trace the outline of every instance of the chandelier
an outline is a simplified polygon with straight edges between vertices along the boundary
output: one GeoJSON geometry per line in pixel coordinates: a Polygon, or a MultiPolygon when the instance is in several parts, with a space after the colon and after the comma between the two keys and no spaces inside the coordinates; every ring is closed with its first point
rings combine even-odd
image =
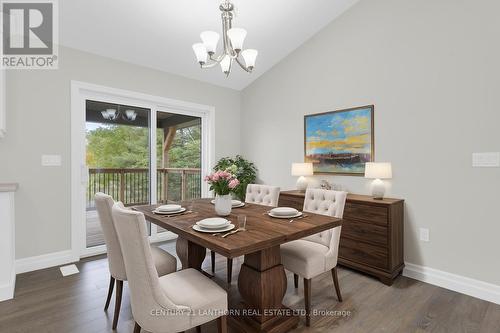
{"type": "Polygon", "coordinates": [[[117,120],[121,115],[122,120],[134,121],[136,121],[135,120],[137,116],[137,112],[133,110],[120,110],[120,106],[119,105],[118,110],[110,108],[105,110],[101,112],[102,117],[107,120],[113,121],[117,120]]]}
{"type": "Polygon", "coordinates": [[[255,63],[258,53],[256,49],[247,49],[243,50],[243,43],[247,33],[246,29],[232,27],[232,23],[234,6],[229,0],[226,0],[218,6],[221,11],[222,25],[222,39],[223,49],[221,55],[215,56],[217,46],[220,36],[217,32],[211,31],[205,31],[200,34],[202,43],[197,43],[192,46],[198,62],[202,68],[212,68],[219,64],[226,77],[230,74],[234,61],[244,70],[250,73],[254,69],[255,63]]]}

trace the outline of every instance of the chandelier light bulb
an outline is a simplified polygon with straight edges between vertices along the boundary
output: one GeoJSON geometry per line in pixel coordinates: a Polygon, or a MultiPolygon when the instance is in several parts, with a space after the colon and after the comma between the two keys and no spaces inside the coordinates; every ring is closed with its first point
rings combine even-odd
{"type": "Polygon", "coordinates": [[[108,109],[106,110],[101,112],[102,115],[104,119],[109,120],[115,120],[117,117],[117,111],[114,109],[108,109]]]}
{"type": "Polygon", "coordinates": [[[242,50],[241,54],[245,61],[245,63],[248,69],[251,70],[255,67],[255,64],[258,53],[258,51],[254,49],[247,49],[243,51],[242,50]]]}
{"type": "Polygon", "coordinates": [[[125,113],[126,116],[129,121],[135,121],[137,115],[136,111],[132,110],[126,110],[125,113]]]}
{"type": "Polygon", "coordinates": [[[207,61],[208,53],[207,55],[207,50],[204,44],[202,43],[197,43],[192,45],[192,47],[194,51],[198,62],[202,65],[206,63],[207,61]]]}
{"type": "Polygon", "coordinates": [[[227,31],[227,34],[231,42],[233,49],[237,52],[241,51],[243,47],[243,43],[247,34],[247,30],[240,28],[232,28],[227,31]]]}
{"type": "Polygon", "coordinates": [[[222,71],[227,75],[228,74],[229,74],[231,63],[232,59],[227,55],[225,55],[223,59],[222,59],[220,63],[222,71]]]}
{"type": "Polygon", "coordinates": [[[211,31],[205,31],[200,34],[200,35],[202,42],[205,47],[208,54],[214,54],[216,51],[217,46],[220,36],[217,32],[211,31]]]}

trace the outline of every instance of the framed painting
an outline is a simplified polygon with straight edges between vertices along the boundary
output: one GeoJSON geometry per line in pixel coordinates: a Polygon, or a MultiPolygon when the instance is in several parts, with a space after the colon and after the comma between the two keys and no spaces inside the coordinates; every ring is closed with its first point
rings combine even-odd
{"type": "Polygon", "coordinates": [[[365,163],[374,161],[374,105],[359,107],[317,114],[307,115],[304,118],[304,142],[305,162],[313,162],[314,174],[335,174],[360,176],[364,175],[365,167],[365,163]]]}

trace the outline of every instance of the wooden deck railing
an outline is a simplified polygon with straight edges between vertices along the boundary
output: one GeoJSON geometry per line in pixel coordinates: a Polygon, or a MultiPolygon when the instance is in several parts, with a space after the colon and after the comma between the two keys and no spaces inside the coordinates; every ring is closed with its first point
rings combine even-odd
{"type": "MultiPolygon", "coordinates": [[[[87,188],[87,210],[95,209],[94,196],[96,192],[103,192],[112,196],[116,200],[122,201],[127,206],[133,205],[146,204],[150,202],[150,173],[148,168],[94,168],[89,170],[89,180],[87,188]]],[[[188,200],[201,197],[201,170],[194,168],[159,168],[157,171],[157,187],[156,191],[157,201],[163,203],[170,201],[188,200]]]]}

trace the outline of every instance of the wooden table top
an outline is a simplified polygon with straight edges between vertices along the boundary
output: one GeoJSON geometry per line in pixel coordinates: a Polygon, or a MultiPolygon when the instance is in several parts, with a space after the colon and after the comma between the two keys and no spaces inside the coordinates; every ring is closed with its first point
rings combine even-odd
{"type": "Polygon", "coordinates": [[[147,220],[186,239],[227,257],[232,258],[262,250],[324,231],[341,225],[342,219],[317,214],[307,213],[307,218],[297,219],[291,223],[286,219],[272,218],[266,214],[271,207],[247,203],[243,208],[233,208],[231,215],[226,218],[238,227],[237,216],[244,213],[247,217],[246,231],[236,233],[225,238],[218,236],[212,236],[212,233],[203,233],[195,231],[192,227],[195,223],[205,218],[216,217],[214,205],[210,203],[211,199],[196,199],[193,205],[193,213],[172,217],[158,215],[151,212],[160,205],[135,206],[135,210],[142,212],[147,220]]]}

